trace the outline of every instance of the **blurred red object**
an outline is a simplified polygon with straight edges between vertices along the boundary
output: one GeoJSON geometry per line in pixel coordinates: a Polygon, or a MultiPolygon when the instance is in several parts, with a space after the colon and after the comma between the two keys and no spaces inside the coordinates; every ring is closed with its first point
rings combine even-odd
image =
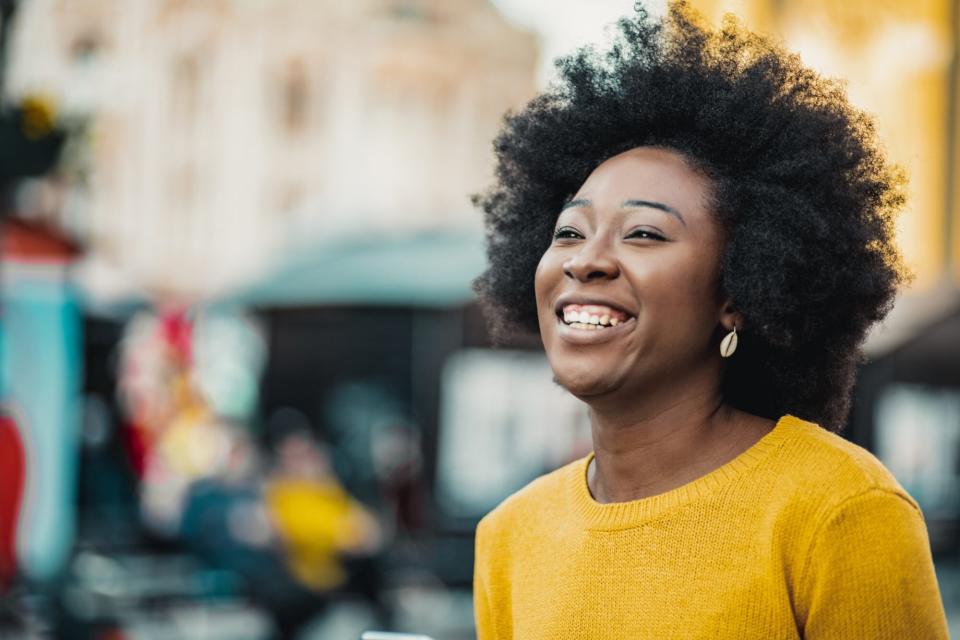
{"type": "Polygon", "coordinates": [[[164,340],[181,366],[191,366],[192,360],[193,320],[189,317],[187,308],[174,308],[162,312],[160,319],[161,325],[160,329],[164,340]]]}
{"type": "Polygon", "coordinates": [[[126,421],[120,433],[123,447],[131,467],[137,478],[142,480],[145,473],[150,449],[149,436],[144,428],[131,419],[126,421]]]}
{"type": "Polygon", "coordinates": [[[0,227],[0,250],[5,260],[16,260],[17,262],[32,263],[70,262],[80,254],[80,248],[60,232],[42,223],[7,218],[0,227]]]}
{"type": "Polygon", "coordinates": [[[24,482],[25,464],[25,453],[15,420],[5,415],[0,417],[0,467],[3,471],[0,475],[0,590],[4,590],[11,582],[16,572],[16,530],[24,482]]]}

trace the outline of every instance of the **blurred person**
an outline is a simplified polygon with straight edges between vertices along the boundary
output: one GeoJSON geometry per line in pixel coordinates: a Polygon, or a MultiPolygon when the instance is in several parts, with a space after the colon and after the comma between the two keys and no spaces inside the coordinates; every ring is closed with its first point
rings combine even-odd
{"type": "Polygon", "coordinates": [[[349,577],[342,563],[343,556],[368,556],[379,550],[382,545],[381,529],[378,520],[343,489],[333,473],[327,449],[306,432],[298,430],[284,436],[277,445],[276,466],[267,484],[265,493],[268,510],[285,548],[290,570],[304,586],[316,591],[328,591],[344,584],[349,577]]]}
{"type": "Polygon", "coordinates": [[[203,549],[205,554],[217,556],[217,564],[224,566],[232,564],[238,559],[235,552],[276,547],[276,537],[262,498],[262,481],[260,455],[252,438],[240,427],[228,426],[228,452],[223,466],[214,473],[193,482],[187,491],[183,513],[180,523],[180,535],[203,549]]]}
{"type": "Polygon", "coordinates": [[[174,536],[181,525],[180,521],[189,487],[198,480],[221,474],[228,465],[233,437],[230,426],[212,413],[200,396],[194,392],[185,390],[186,382],[178,379],[174,384],[181,388],[177,393],[182,397],[170,422],[155,434],[146,459],[141,488],[141,508],[144,521],[156,534],[174,536]]]}
{"type": "Polygon", "coordinates": [[[244,594],[270,614],[279,638],[293,638],[304,625],[324,611],[327,604],[327,595],[308,588],[289,569],[286,550],[265,498],[265,483],[263,455],[248,432],[238,426],[229,427],[230,444],[224,465],[214,473],[195,479],[185,491],[178,538],[198,558],[210,565],[238,577],[244,594]]]}
{"type": "Polygon", "coordinates": [[[897,289],[909,279],[893,237],[895,218],[904,205],[904,178],[886,158],[870,118],[850,104],[841,83],[819,77],[779,45],[728,18],[720,31],[709,30],[684,2],[672,2],[658,21],[644,13],[620,20],[618,37],[605,55],[587,47],[558,62],[560,80],[507,120],[495,143],[498,161],[495,185],[476,199],[486,214],[489,267],[474,283],[499,336],[518,329],[539,333],[557,383],[589,405],[594,452],[530,483],[483,518],[477,527],[474,602],[479,640],[558,638],[667,638],[945,639],[948,628],[932,562],[927,530],[920,507],[873,454],[841,437],[866,332],[890,310],[897,289]]]}
{"type": "Polygon", "coordinates": [[[118,399],[125,416],[124,439],[131,465],[140,477],[144,475],[154,447],[166,428],[175,420],[182,407],[199,405],[201,399],[191,384],[190,366],[192,361],[192,325],[185,309],[175,307],[157,312],[140,310],[126,325],[121,343],[118,371],[118,399]]]}
{"type": "Polygon", "coordinates": [[[198,557],[214,566],[241,576],[254,597],[266,602],[267,608],[275,609],[274,595],[297,590],[284,565],[284,558],[277,535],[264,501],[261,455],[249,434],[241,428],[233,427],[228,430],[230,442],[225,463],[217,472],[194,480],[185,492],[182,513],[179,523],[179,537],[198,557]]]}
{"type": "Polygon", "coordinates": [[[182,526],[181,520],[191,486],[205,478],[217,477],[226,472],[237,437],[237,427],[221,416],[202,388],[197,371],[194,349],[196,310],[171,305],[157,312],[142,311],[128,323],[122,343],[118,379],[118,396],[125,415],[124,435],[127,454],[141,481],[140,496],[142,520],[152,532],[168,538],[176,538],[182,526]]]}
{"type": "Polygon", "coordinates": [[[395,421],[386,423],[377,430],[371,442],[372,449],[371,456],[381,492],[381,502],[388,516],[385,520],[391,530],[386,532],[386,537],[393,539],[399,534],[409,534],[424,530],[427,524],[427,500],[428,490],[423,479],[423,462],[420,432],[416,425],[398,417],[395,421]]]}

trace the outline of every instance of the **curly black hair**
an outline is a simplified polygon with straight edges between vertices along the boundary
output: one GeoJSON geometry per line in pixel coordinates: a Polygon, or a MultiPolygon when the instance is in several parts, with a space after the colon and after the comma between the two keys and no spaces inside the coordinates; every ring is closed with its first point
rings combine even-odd
{"type": "Polygon", "coordinates": [[[722,389],[726,401],[742,410],[774,419],[788,412],[837,432],[843,429],[867,330],[888,313],[898,288],[911,278],[893,241],[895,219],[905,203],[903,169],[886,161],[872,118],[849,103],[843,82],[821,77],[772,39],[750,32],[730,14],[715,31],[680,0],[659,20],[640,10],[635,17],[619,19],[616,39],[605,53],[588,46],[556,61],[559,78],[518,112],[509,112],[494,143],[497,162],[495,184],[472,200],[485,214],[488,267],[472,284],[497,336],[539,331],[533,278],[540,258],[551,242],[553,227],[563,205],[602,161],[636,146],[655,146],[675,150],[712,180],[712,210],[723,227],[725,243],[719,266],[721,285],[745,320],[736,357],[728,359],[722,389]]]}

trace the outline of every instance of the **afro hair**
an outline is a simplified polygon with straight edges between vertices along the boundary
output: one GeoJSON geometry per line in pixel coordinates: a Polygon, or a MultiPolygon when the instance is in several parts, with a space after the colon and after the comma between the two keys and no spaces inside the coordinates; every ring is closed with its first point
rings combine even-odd
{"type": "Polygon", "coordinates": [[[850,104],[843,83],[821,77],[773,39],[750,32],[729,14],[719,30],[711,30],[683,1],[671,3],[665,16],[657,20],[641,9],[636,16],[619,20],[615,40],[605,52],[587,46],[556,61],[559,78],[518,112],[508,113],[494,144],[497,165],[494,184],[473,199],[485,217],[488,268],[472,283],[498,341],[509,334],[539,332],[533,278],[540,258],[551,243],[553,227],[563,205],[602,161],[633,147],[656,146],[675,150],[712,180],[712,210],[724,230],[725,244],[718,267],[722,287],[744,319],[737,354],[728,360],[722,385],[725,401],[745,411],[773,419],[790,412],[838,433],[846,421],[857,368],[864,360],[862,346],[870,327],[887,315],[899,286],[910,278],[894,242],[895,218],[903,207],[905,179],[902,170],[886,160],[871,117],[850,104]]]}

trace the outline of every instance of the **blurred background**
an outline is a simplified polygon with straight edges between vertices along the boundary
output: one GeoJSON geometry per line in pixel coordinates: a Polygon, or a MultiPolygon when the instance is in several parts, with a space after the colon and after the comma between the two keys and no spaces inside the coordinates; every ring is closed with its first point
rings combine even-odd
{"type": "MultiPolygon", "coordinates": [[[[553,58],[582,43],[605,41],[611,21],[633,11],[633,0],[0,0],[0,393],[0,636],[73,638],[354,639],[365,629],[418,631],[442,640],[473,638],[471,591],[473,529],[483,513],[533,478],[590,451],[585,407],[555,387],[538,343],[521,341],[493,350],[468,284],[484,267],[482,219],[468,198],[491,181],[493,139],[505,110],[519,107],[551,78],[553,58]]],[[[960,636],[960,214],[958,210],[958,57],[960,1],[693,0],[710,20],[732,10],[754,28],[777,35],[824,74],[846,78],[853,101],[875,115],[889,154],[911,174],[910,206],[899,222],[899,241],[917,278],[871,338],[845,437],[875,452],[923,507],[953,633],[960,636]]]]}

